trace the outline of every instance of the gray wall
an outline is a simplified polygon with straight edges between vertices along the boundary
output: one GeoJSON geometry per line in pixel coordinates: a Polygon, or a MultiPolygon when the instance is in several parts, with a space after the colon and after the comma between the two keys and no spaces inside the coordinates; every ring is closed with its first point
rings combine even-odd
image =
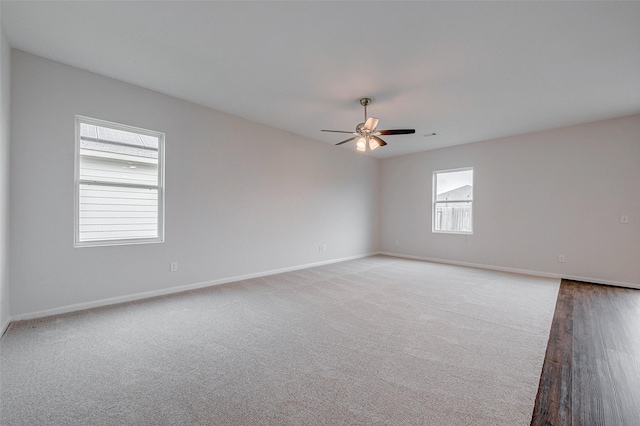
{"type": "Polygon", "coordinates": [[[8,143],[8,46],[3,38],[2,73],[2,131],[0,135],[0,159],[5,166],[10,153],[11,170],[4,166],[0,175],[0,225],[2,321],[7,322],[8,285],[10,281],[12,319],[44,315],[233,279],[364,255],[377,250],[414,257],[555,276],[573,277],[604,283],[640,286],[640,188],[640,115],[414,154],[380,161],[104,77],[14,50],[11,62],[11,150],[8,143]],[[73,249],[73,159],[75,114],[166,132],[166,243],[160,244],[73,249]],[[475,169],[474,235],[431,234],[431,183],[432,171],[471,166],[475,169]],[[169,273],[169,262],[178,261],[179,272],[169,273]],[[7,239],[12,264],[7,280],[7,239]],[[629,214],[630,224],[620,224],[621,214],[629,214]],[[558,264],[558,254],[566,255],[566,263],[558,264]],[[5,217],[9,204],[10,234],[5,217]],[[320,244],[326,244],[327,252],[317,251],[320,244]],[[10,181],[10,200],[5,202],[10,181]]]}
{"type": "Polygon", "coordinates": [[[13,319],[59,312],[140,295],[157,294],[177,288],[363,255],[376,251],[379,161],[347,150],[306,140],[302,137],[15,50],[12,57],[11,224],[11,312],[13,319]],[[166,205],[165,244],[73,248],[74,142],[74,118],[77,114],[160,131],[166,133],[166,205]],[[179,262],[179,272],[168,272],[171,260],[179,262]],[[324,253],[317,249],[322,243],[328,248],[324,253]]]}
{"type": "Polygon", "coordinates": [[[640,287],[640,115],[586,124],[382,160],[381,166],[381,249],[385,252],[470,265],[489,266],[507,270],[530,271],[544,275],[580,278],[591,281],[640,287]],[[474,235],[431,234],[432,171],[474,166],[474,235]],[[621,225],[622,214],[629,215],[630,223],[621,225]],[[558,263],[559,254],[565,255],[566,263],[558,263]]]}
{"type": "Polygon", "coordinates": [[[10,63],[11,51],[0,23],[0,336],[5,329],[9,322],[10,315],[9,294],[9,275],[8,271],[9,261],[9,252],[8,248],[9,240],[9,143],[10,131],[9,127],[10,119],[10,63]]]}

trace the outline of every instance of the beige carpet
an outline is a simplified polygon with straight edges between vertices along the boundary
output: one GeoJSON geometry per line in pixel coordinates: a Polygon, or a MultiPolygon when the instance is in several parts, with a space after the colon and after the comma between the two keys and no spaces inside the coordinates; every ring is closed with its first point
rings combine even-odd
{"type": "Polygon", "coordinates": [[[432,425],[529,425],[560,281],[379,256],[254,279],[128,304],[12,324],[0,343],[1,425],[432,425]]]}

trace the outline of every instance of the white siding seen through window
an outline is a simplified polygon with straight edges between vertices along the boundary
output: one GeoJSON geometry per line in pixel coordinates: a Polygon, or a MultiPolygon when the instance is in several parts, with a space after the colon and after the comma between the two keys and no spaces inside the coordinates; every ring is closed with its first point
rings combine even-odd
{"type": "Polygon", "coordinates": [[[77,116],[76,123],[77,140],[76,145],[76,246],[154,242],[161,242],[163,238],[163,154],[164,134],[77,116]]]}

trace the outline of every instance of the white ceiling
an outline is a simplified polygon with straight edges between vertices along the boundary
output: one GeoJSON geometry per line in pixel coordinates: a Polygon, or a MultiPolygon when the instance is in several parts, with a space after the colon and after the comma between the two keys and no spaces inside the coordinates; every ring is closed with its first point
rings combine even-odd
{"type": "MultiPolygon", "coordinates": [[[[374,99],[368,114],[380,118],[379,128],[416,128],[416,134],[384,137],[389,144],[371,155],[381,158],[620,116],[640,113],[640,2],[303,2],[189,2],[175,1],[109,2],[1,1],[2,26],[12,47],[312,138],[323,143],[336,143],[349,135],[322,133],[320,129],[352,130],[364,117],[358,100],[365,95],[374,99]],[[438,135],[427,138],[422,135],[434,132],[438,135]]],[[[355,149],[353,142],[335,149],[355,149]]]]}

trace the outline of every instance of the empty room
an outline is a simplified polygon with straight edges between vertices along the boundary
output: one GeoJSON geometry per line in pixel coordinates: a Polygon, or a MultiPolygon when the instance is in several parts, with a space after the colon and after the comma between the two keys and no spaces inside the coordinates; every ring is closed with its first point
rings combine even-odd
{"type": "Polygon", "coordinates": [[[640,1],[569,2],[169,1],[1,1],[0,19],[0,425],[640,425],[640,18],[640,1]]]}

